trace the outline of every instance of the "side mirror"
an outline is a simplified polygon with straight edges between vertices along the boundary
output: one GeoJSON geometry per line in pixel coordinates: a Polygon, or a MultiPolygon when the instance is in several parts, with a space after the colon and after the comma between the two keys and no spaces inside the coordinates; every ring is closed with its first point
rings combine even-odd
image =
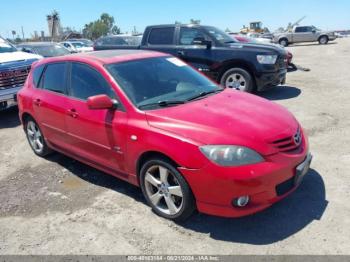
{"type": "Polygon", "coordinates": [[[312,29],[312,33],[316,33],[316,29],[312,29]]]}
{"type": "Polygon", "coordinates": [[[206,49],[211,49],[212,45],[212,42],[207,40],[203,37],[197,37],[193,39],[192,44],[195,45],[204,45],[208,48],[206,49]]]}
{"type": "Polygon", "coordinates": [[[114,109],[118,107],[118,103],[116,100],[112,100],[111,98],[106,95],[95,95],[97,96],[92,96],[87,99],[87,104],[88,108],[92,110],[107,109],[114,109]]]}
{"type": "Polygon", "coordinates": [[[28,53],[32,53],[32,51],[31,50],[26,48],[22,48],[21,51],[24,52],[28,53]]]}

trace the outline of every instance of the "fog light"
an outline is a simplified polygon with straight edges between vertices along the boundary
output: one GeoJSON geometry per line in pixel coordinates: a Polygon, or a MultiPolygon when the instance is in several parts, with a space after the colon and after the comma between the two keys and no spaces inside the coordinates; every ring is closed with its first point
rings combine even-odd
{"type": "Polygon", "coordinates": [[[242,207],[246,206],[249,202],[250,199],[249,196],[242,196],[240,197],[239,197],[235,199],[234,199],[233,203],[235,206],[242,207]]]}

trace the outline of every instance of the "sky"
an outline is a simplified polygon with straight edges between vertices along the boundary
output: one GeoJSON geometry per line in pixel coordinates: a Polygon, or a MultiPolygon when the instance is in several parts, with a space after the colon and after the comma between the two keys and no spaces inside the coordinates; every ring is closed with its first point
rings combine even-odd
{"type": "Polygon", "coordinates": [[[45,16],[55,9],[60,13],[62,27],[68,26],[79,31],[83,28],[85,24],[95,20],[104,12],[114,16],[116,23],[123,32],[131,32],[134,26],[141,32],[147,25],[179,22],[188,23],[191,18],[201,20],[201,24],[216,26],[224,30],[228,28],[232,31],[237,31],[251,21],[262,21],[264,27],[268,27],[272,31],[280,27],[285,27],[290,22],[294,22],[305,15],[306,19],[301,23],[305,25],[313,25],[324,30],[350,29],[350,0],[344,0],[239,0],[151,0],[22,0],[12,1],[8,0],[1,0],[0,7],[0,35],[4,37],[10,37],[13,29],[22,36],[21,31],[22,25],[26,37],[30,37],[34,30],[39,31],[44,30],[47,35],[48,30],[45,16]]]}

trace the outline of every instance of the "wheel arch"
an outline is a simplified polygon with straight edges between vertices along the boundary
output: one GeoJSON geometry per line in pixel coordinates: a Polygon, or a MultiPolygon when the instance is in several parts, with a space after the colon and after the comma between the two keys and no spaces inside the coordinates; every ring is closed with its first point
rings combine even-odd
{"type": "Polygon", "coordinates": [[[149,160],[155,158],[165,159],[166,160],[173,164],[175,167],[179,167],[180,165],[170,157],[164,153],[163,153],[159,151],[145,151],[147,152],[143,152],[138,158],[136,162],[136,173],[138,181],[139,183],[140,173],[141,169],[144,163],[149,160]]]}
{"type": "Polygon", "coordinates": [[[35,120],[33,116],[29,113],[27,112],[23,112],[21,115],[20,119],[22,123],[22,124],[24,128],[25,121],[26,121],[30,118],[34,119],[35,120]]]}
{"type": "Polygon", "coordinates": [[[319,42],[322,37],[326,37],[327,39],[328,40],[329,40],[329,36],[326,34],[322,34],[318,37],[317,41],[318,40],[319,42]]]}
{"type": "Polygon", "coordinates": [[[221,82],[221,78],[222,78],[226,71],[232,68],[240,68],[245,70],[251,75],[253,83],[253,89],[256,89],[256,84],[257,86],[256,79],[256,71],[253,65],[243,60],[231,60],[222,65],[222,66],[219,71],[218,82],[219,83],[221,82]]]}

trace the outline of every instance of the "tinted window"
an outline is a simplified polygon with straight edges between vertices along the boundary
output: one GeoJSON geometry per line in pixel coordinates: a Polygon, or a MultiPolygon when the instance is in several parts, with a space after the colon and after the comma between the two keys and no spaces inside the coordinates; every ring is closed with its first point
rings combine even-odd
{"type": "Polygon", "coordinates": [[[162,45],[173,45],[174,35],[175,28],[174,27],[170,27],[168,28],[153,28],[150,33],[148,41],[149,44],[162,45]]]}
{"type": "Polygon", "coordinates": [[[35,87],[38,87],[39,86],[39,82],[44,68],[45,68],[45,65],[41,65],[37,67],[34,70],[32,75],[33,79],[33,83],[35,87]]]}
{"type": "Polygon", "coordinates": [[[51,64],[47,65],[44,75],[42,83],[42,88],[48,90],[62,94],[65,93],[65,71],[66,67],[65,63],[54,63],[56,64],[51,64]]]}
{"type": "Polygon", "coordinates": [[[72,63],[70,95],[74,97],[79,99],[86,100],[88,97],[103,94],[105,94],[112,98],[115,98],[115,94],[101,74],[87,65],[76,63],[72,63]]]}
{"type": "Polygon", "coordinates": [[[295,32],[299,33],[306,32],[306,27],[297,27],[295,30],[295,32]]]}
{"type": "Polygon", "coordinates": [[[193,40],[196,38],[204,38],[205,40],[209,40],[208,39],[204,33],[203,33],[199,30],[195,28],[190,28],[182,27],[180,31],[180,44],[183,45],[193,45],[193,40]]]}
{"type": "Polygon", "coordinates": [[[107,65],[107,69],[116,80],[125,93],[135,105],[143,109],[150,109],[155,106],[157,107],[159,101],[185,101],[203,92],[221,90],[219,87],[195,70],[178,59],[173,57],[161,57],[159,58],[151,58],[107,65]]]}

